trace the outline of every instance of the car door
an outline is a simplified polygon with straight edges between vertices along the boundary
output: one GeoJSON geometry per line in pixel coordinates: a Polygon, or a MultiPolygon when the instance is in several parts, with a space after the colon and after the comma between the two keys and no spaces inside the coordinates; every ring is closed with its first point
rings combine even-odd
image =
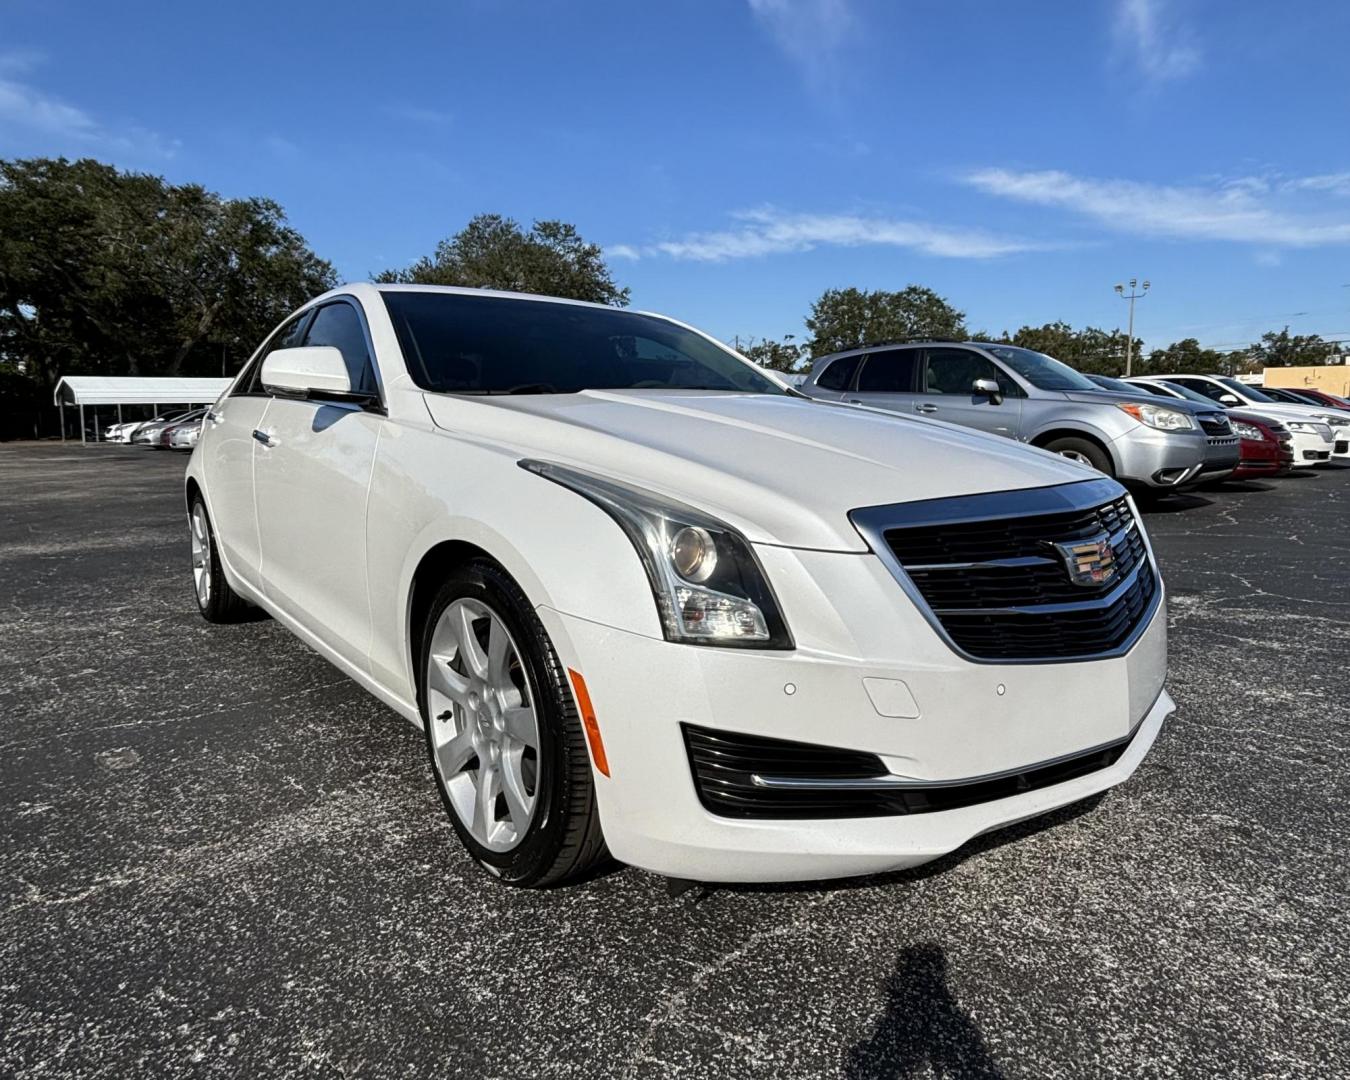
{"type": "Polygon", "coordinates": [[[992,360],[972,349],[946,346],[924,348],[921,390],[916,399],[915,411],[961,425],[1012,438],[1019,437],[1022,406],[1022,391],[1015,381],[992,360]],[[1004,395],[997,404],[988,395],[973,391],[975,381],[987,379],[997,382],[1004,395]]]}
{"type": "Polygon", "coordinates": [[[852,403],[911,414],[915,404],[915,395],[921,351],[915,348],[881,348],[865,354],[856,378],[855,391],[844,394],[844,399],[852,403]]]}
{"type": "MultiPolygon", "coordinates": [[[[254,438],[254,488],[261,553],[261,580],[268,599],[353,665],[366,669],[370,635],[370,611],[365,560],[367,499],[376,448],[384,417],[381,409],[344,401],[310,400],[279,396],[273,396],[254,438]]],[[[377,393],[373,357],[364,317],[354,300],[339,299],[317,308],[300,344],[308,346],[328,345],[339,348],[347,364],[353,388],[377,393]]]]}
{"type": "Polygon", "coordinates": [[[258,528],[254,499],[254,430],[260,427],[270,400],[258,378],[263,359],[274,349],[299,345],[311,314],[306,311],[285,322],[260,349],[248,369],[227,395],[208,408],[203,420],[202,465],[216,539],[222,555],[233,572],[253,589],[260,589],[258,528]]]}

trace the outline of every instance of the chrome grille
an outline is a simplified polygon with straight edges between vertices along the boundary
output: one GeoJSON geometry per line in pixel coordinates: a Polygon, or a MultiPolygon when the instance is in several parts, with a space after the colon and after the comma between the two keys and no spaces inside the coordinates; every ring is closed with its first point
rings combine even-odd
{"type": "Polygon", "coordinates": [[[1161,592],[1142,532],[1121,487],[1104,479],[1059,487],[964,497],[854,511],[855,524],[951,645],[971,659],[1006,662],[1036,662],[1093,658],[1125,652],[1147,623],[1161,592]],[[1099,581],[1075,582],[1059,545],[1092,544],[1107,537],[1114,561],[1099,581]]]}
{"type": "Polygon", "coordinates": [[[1197,414],[1197,419],[1202,429],[1207,436],[1228,436],[1233,434],[1229,419],[1221,412],[1197,414]]]}

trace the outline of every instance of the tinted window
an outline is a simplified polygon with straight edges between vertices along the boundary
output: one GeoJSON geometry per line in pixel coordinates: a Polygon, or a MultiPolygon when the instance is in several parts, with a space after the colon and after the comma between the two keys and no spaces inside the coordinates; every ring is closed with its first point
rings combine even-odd
{"type": "Polygon", "coordinates": [[[1173,380],[1164,380],[1166,387],[1181,395],[1185,398],[1201,404],[1211,404],[1211,399],[1189,386],[1179,384],[1173,380]]]}
{"type": "Polygon", "coordinates": [[[982,345],[985,349],[1034,386],[1048,390],[1092,390],[1096,388],[1090,380],[1067,365],[1047,355],[1020,347],[1003,345],[982,345]]]}
{"type": "Polygon", "coordinates": [[[1168,397],[1175,397],[1175,395],[1168,392],[1168,390],[1155,384],[1145,383],[1129,383],[1128,385],[1135,389],[1157,396],[1168,397]]]}
{"type": "Polygon", "coordinates": [[[1229,393],[1224,387],[1206,380],[1197,380],[1174,378],[1168,381],[1185,388],[1193,390],[1213,401],[1217,401],[1223,396],[1229,393]]]}
{"type": "Polygon", "coordinates": [[[863,392],[914,392],[916,384],[916,373],[920,351],[916,349],[899,349],[868,353],[858,380],[858,391],[863,392]]]}
{"type": "Polygon", "coordinates": [[[305,346],[329,346],[338,348],[345,361],[353,390],[372,394],[377,391],[372,364],[360,316],[353,305],[342,301],[319,308],[305,336],[305,346]]]}
{"type": "Polygon", "coordinates": [[[266,356],[277,349],[300,345],[301,333],[311,312],[306,311],[295,316],[281,327],[265,345],[252,365],[248,373],[240,380],[234,393],[238,395],[249,394],[266,394],[260,382],[260,374],[262,363],[266,356]]]}
{"type": "Polygon", "coordinates": [[[815,381],[815,385],[823,389],[838,391],[845,391],[850,387],[854,373],[861,359],[860,354],[848,357],[840,358],[829,363],[821,374],[815,381]]]}
{"type": "Polygon", "coordinates": [[[588,389],[691,389],[787,395],[791,392],[706,337],[659,317],[583,305],[447,293],[391,290],[382,293],[414,382],[425,389],[449,393],[570,393],[588,389]]]}
{"type": "Polygon", "coordinates": [[[1239,396],[1250,401],[1270,403],[1275,401],[1256,388],[1229,377],[1219,377],[1218,381],[1228,387],[1239,396]]]}
{"type": "Polygon", "coordinates": [[[988,358],[967,349],[953,348],[934,348],[926,350],[927,358],[924,382],[925,393],[947,394],[972,397],[974,382],[979,379],[994,379],[1006,396],[1016,396],[1020,391],[1012,379],[988,358]]]}

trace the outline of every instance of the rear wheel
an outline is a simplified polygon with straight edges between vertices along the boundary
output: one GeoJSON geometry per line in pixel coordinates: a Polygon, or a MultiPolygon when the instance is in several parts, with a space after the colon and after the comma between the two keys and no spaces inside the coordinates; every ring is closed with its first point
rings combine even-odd
{"type": "Polygon", "coordinates": [[[477,558],[454,572],[441,587],[432,603],[422,635],[419,698],[433,773],[444,804],[460,840],[480,865],[509,884],[528,887],[548,886],[579,875],[605,857],[589,757],[567,676],[537,615],[516,583],[492,561],[477,558]]]}
{"type": "Polygon", "coordinates": [[[238,622],[247,617],[249,610],[248,603],[232,589],[225,578],[209,516],[203,499],[198,495],[193,500],[189,516],[191,553],[194,591],[200,612],[209,622],[220,623],[238,622]]]}
{"type": "Polygon", "coordinates": [[[1089,465],[1108,476],[1114,476],[1114,470],[1109,456],[1096,444],[1084,439],[1071,437],[1061,437],[1046,443],[1044,449],[1076,461],[1089,465]]]}

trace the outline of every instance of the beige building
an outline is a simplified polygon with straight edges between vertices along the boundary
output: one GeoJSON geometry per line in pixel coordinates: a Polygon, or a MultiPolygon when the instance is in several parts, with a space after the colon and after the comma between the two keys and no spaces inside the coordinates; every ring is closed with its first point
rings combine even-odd
{"type": "Polygon", "coordinates": [[[1350,396],[1350,364],[1288,367],[1265,367],[1263,374],[1263,385],[1278,388],[1282,387],[1291,389],[1308,388],[1343,396],[1350,396]]]}

